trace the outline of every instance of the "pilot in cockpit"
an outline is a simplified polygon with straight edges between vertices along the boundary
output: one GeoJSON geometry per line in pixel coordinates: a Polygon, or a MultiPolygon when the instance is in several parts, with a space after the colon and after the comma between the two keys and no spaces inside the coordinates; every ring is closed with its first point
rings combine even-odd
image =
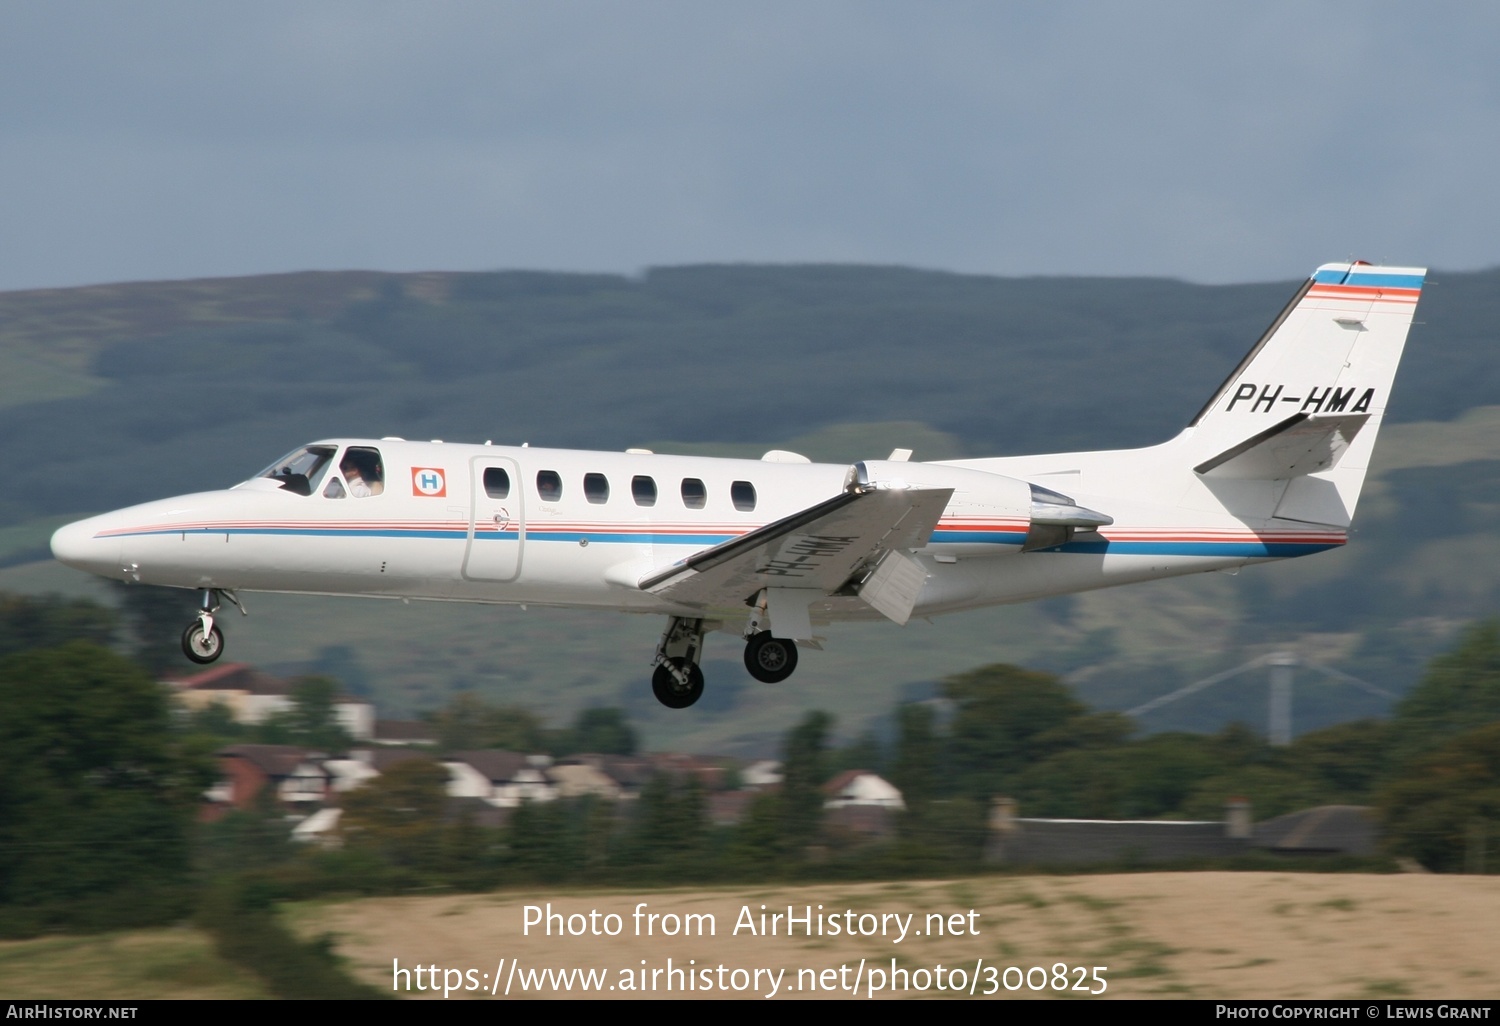
{"type": "Polygon", "coordinates": [[[351,447],[346,453],[340,465],[340,470],[344,477],[348,487],[348,493],[352,496],[358,498],[381,494],[383,490],[383,476],[379,454],[375,450],[351,447]]]}

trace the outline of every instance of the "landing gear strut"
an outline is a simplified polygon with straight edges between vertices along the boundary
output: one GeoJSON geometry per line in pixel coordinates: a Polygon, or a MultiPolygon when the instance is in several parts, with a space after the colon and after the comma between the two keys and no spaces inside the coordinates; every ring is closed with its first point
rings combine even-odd
{"type": "Polygon", "coordinates": [[[797,646],[793,640],[773,637],[767,628],[768,618],[768,593],[763,589],[751,604],[751,611],[744,630],[745,645],[744,662],[747,670],[755,679],[764,683],[779,683],[787,679],[795,670],[798,660],[797,646]]]}
{"type": "Polygon", "coordinates": [[[222,653],[224,644],[223,632],[214,622],[215,615],[221,607],[220,596],[227,598],[241,610],[242,615],[247,615],[243,605],[233,593],[226,590],[209,588],[202,591],[200,599],[200,613],[185,629],[182,636],[182,650],[188,659],[199,664],[208,664],[217,660],[222,653]]]}
{"type": "Polygon", "coordinates": [[[704,623],[702,619],[691,619],[675,616],[670,618],[657,649],[652,680],[653,693],[664,706],[675,709],[685,708],[693,704],[701,697],[704,687],[704,678],[698,663],[703,647],[704,623]]]}

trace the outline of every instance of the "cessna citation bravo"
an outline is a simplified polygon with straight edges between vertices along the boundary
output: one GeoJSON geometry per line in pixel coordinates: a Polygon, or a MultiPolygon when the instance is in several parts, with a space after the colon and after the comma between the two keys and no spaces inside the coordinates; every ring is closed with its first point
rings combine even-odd
{"type": "Polygon", "coordinates": [[[849,466],[818,464],[784,450],[754,460],[372,439],[330,439],[303,446],[232,488],[142,504],[66,525],[50,541],[57,560],[107,578],[198,590],[202,609],[182,635],[186,657],[207,664],[221,655],[220,601],[256,591],[583,607],[656,614],[667,619],[654,656],[653,692],[669,708],[689,707],[702,695],[704,636],[715,629],[743,635],[745,667],[760,682],[782,682],[797,666],[799,645],[820,649],[819,627],[834,621],[885,618],[893,621],[1310,554],[1344,545],[1426,270],[1359,263],[1320,266],[1187,427],[1172,440],[1149,448],[921,463],[904,450],[849,466]]]}

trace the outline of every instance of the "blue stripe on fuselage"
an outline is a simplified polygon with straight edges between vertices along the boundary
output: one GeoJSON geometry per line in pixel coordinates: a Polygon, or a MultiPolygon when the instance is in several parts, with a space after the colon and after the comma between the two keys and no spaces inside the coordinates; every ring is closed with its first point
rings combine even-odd
{"type": "Polygon", "coordinates": [[[1037,551],[1089,554],[1255,558],[1285,558],[1309,554],[1342,546],[1340,542],[1319,543],[1246,541],[1242,542],[1112,541],[1069,542],[1061,546],[1037,551]]]}
{"type": "Polygon", "coordinates": [[[1026,530],[1003,531],[935,530],[930,539],[931,544],[971,544],[975,543],[1009,545],[1022,545],[1027,534],[1026,530]]]}
{"type": "MultiPolygon", "coordinates": [[[[1080,554],[1146,555],[1251,558],[1280,558],[1293,557],[1340,547],[1341,542],[1208,541],[1173,541],[1167,540],[1115,541],[1101,539],[1075,542],[1036,551],[1080,554]]],[[[140,531],[114,537],[131,537],[179,534],[304,537],[417,538],[461,541],[469,538],[467,530],[379,528],[270,528],[226,527],[222,528],[162,529],[140,531]]],[[[708,547],[728,540],[735,535],[698,535],[635,533],[628,534],[580,531],[528,531],[525,540],[531,542],[603,543],[673,545],[708,547]]],[[[1017,546],[1025,539],[1021,532],[936,531],[930,540],[934,544],[969,544],[978,543],[1017,546]]],[[[474,535],[475,541],[519,541],[517,531],[485,532],[474,535]]]]}
{"type": "Polygon", "coordinates": [[[1383,273],[1369,273],[1356,270],[1351,272],[1324,270],[1315,273],[1314,280],[1321,284],[1327,284],[1363,287],[1376,287],[1421,289],[1423,284],[1423,276],[1383,273]]]}

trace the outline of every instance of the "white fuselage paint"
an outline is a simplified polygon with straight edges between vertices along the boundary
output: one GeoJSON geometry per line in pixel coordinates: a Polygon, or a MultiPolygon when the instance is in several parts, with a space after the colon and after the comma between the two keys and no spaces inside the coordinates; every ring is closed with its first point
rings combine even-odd
{"type": "MultiPolygon", "coordinates": [[[[317,444],[375,448],[385,464],[384,490],[368,497],[299,495],[261,477],[227,489],[155,501],[76,522],[54,535],[53,552],[66,564],[128,582],[195,588],[565,606],[695,616],[716,612],[682,607],[638,588],[644,575],[840,493],[850,469],[843,465],[342,438],[317,444]],[[491,498],[483,485],[486,468],[502,468],[510,481],[506,497],[491,498]],[[706,495],[702,508],[689,508],[683,498],[683,480],[702,481],[706,495]],[[754,486],[754,509],[737,509],[730,495],[736,481],[754,486]],[[594,502],[585,494],[585,475],[603,475],[609,497],[594,502]],[[544,498],[537,485],[542,471],[558,475],[562,495],[544,498]],[[655,503],[636,501],[636,478],[655,484],[655,503]]],[[[1193,508],[1217,503],[1143,502],[1141,479],[1095,492],[1070,485],[1086,484],[1090,461],[1106,468],[1117,453],[1069,454],[1069,467],[1053,467],[1040,456],[943,464],[873,462],[866,465],[881,481],[956,489],[929,544],[915,554],[929,574],[914,615],[928,615],[1283,558],[1343,544],[1344,531],[1193,508]],[[1110,512],[1116,523],[1058,548],[1021,552],[1029,523],[1029,478],[1110,512]]],[[[1201,483],[1177,461],[1165,460],[1146,495],[1176,500],[1201,483]]],[[[855,597],[827,597],[810,607],[814,621],[880,618],[855,597]]]]}

